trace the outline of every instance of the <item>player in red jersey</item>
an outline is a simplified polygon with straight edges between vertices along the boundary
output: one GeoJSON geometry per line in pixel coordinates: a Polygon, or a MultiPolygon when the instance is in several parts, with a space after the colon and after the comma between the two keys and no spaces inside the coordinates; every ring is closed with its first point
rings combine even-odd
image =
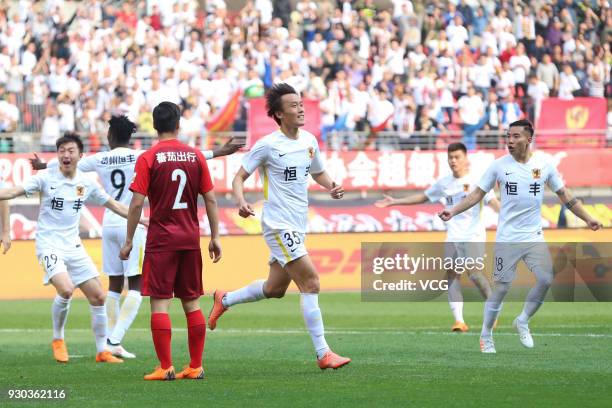
{"type": "Polygon", "coordinates": [[[142,285],[142,295],[150,296],[151,310],[151,328],[154,345],[160,364],[153,373],[145,376],[145,380],[171,380],[175,378],[203,379],[202,356],[204,347],[206,323],[199,306],[199,297],[203,294],[202,279],[202,262],[200,248],[200,232],[197,211],[198,194],[203,194],[212,237],[208,248],[212,262],[218,262],[222,256],[219,240],[217,207],[211,179],[206,162],[201,152],[176,140],[179,129],[180,108],[171,102],[162,102],[153,111],[154,127],[158,133],[159,143],[140,156],[136,162],[134,179],[130,187],[133,195],[129,210],[126,241],[120,253],[121,259],[128,259],[132,246],[132,241],[145,199],[148,195],[151,212],[144,259],[142,285]],[[173,297],[180,298],[187,318],[190,364],[181,372],[175,375],[171,355],[171,324],[168,313],[170,302],[173,297]]]}

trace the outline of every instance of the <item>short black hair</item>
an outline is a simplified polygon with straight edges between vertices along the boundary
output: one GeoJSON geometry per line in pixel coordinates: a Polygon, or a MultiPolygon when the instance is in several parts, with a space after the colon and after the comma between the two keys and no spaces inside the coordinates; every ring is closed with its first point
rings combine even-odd
{"type": "Polygon", "coordinates": [[[114,140],[119,144],[124,145],[128,144],[130,140],[131,136],[136,130],[137,126],[124,115],[116,116],[114,114],[108,122],[110,131],[114,140]]]}
{"type": "Polygon", "coordinates": [[[523,127],[524,130],[526,130],[530,137],[534,135],[534,129],[532,124],[529,120],[525,119],[521,119],[510,123],[509,128],[512,127],[523,127]]]}
{"type": "Polygon", "coordinates": [[[298,94],[296,90],[291,86],[285,83],[279,83],[272,86],[268,91],[265,96],[266,100],[266,107],[268,116],[274,119],[277,124],[280,125],[280,120],[276,117],[275,113],[282,112],[282,103],[281,99],[283,95],[290,94],[298,94]]]}
{"type": "Polygon", "coordinates": [[[76,133],[66,132],[64,135],[56,140],[56,150],[59,151],[60,147],[66,144],[71,143],[76,143],[80,153],[82,153],[84,149],[83,143],[81,139],[76,133]]]}
{"type": "Polygon", "coordinates": [[[452,143],[448,146],[447,153],[449,154],[455,151],[463,151],[464,154],[467,154],[467,150],[466,146],[462,143],[460,142],[455,142],[457,143],[452,143]]]}
{"type": "Polygon", "coordinates": [[[153,116],[153,125],[155,130],[159,133],[174,132],[178,127],[181,115],[179,106],[169,101],[163,101],[154,108],[152,116],[153,116]]]}

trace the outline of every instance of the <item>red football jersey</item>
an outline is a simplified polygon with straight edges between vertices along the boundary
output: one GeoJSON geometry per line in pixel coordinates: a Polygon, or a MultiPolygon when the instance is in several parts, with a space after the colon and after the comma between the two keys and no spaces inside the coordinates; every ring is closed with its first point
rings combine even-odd
{"type": "Polygon", "coordinates": [[[131,191],[148,196],[151,212],[146,244],[146,252],[157,252],[200,249],[200,233],[197,207],[198,195],[212,190],[213,186],[206,161],[200,151],[193,148],[174,139],[161,141],[139,157],[136,163],[134,179],[129,187],[131,191]]]}

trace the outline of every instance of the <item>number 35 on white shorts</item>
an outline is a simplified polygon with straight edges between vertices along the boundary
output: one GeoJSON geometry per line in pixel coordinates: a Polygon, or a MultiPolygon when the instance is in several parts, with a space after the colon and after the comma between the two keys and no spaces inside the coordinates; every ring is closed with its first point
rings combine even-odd
{"type": "Polygon", "coordinates": [[[284,267],[288,263],[301,257],[308,254],[305,245],[305,234],[296,231],[286,230],[274,230],[270,231],[265,231],[263,235],[266,242],[271,251],[269,263],[273,263],[274,261],[278,261],[280,265],[284,267]]]}

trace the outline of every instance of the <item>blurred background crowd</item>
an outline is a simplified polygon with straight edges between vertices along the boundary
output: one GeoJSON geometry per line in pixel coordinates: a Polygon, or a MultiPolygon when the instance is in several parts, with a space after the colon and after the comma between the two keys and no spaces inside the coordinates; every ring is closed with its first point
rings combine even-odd
{"type": "MultiPolygon", "coordinates": [[[[208,137],[205,124],[225,107],[237,90],[244,96],[231,129],[237,132],[247,130],[247,97],[261,96],[266,88],[279,81],[290,83],[307,98],[320,100],[322,138],[326,140],[331,131],[365,132],[389,130],[408,137],[415,133],[429,135],[416,145],[420,148],[434,148],[436,135],[459,130],[469,148],[483,146],[510,122],[525,117],[536,121],[544,98],[609,97],[612,92],[610,79],[612,27],[612,13],[607,0],[555,0],[517,1],[467,0],[456,1],[364,0],[324,1],[292,0],[204,1],[39,1],[22,0],[2,3],[0,10],[0,132],[30,132],[38,136],[42,150],[54,150],[55,139],[66,130],[86,135],[90,151],[106,148],[107,120],[114,114],[124,114],[137,123],[141,134],[154,135],[150,111],[161,101],[170,100],[182,106],[181,139],[199,145],[208,137]]],[[[348,137],[334,148],[363,148],[348,137]]]]}

